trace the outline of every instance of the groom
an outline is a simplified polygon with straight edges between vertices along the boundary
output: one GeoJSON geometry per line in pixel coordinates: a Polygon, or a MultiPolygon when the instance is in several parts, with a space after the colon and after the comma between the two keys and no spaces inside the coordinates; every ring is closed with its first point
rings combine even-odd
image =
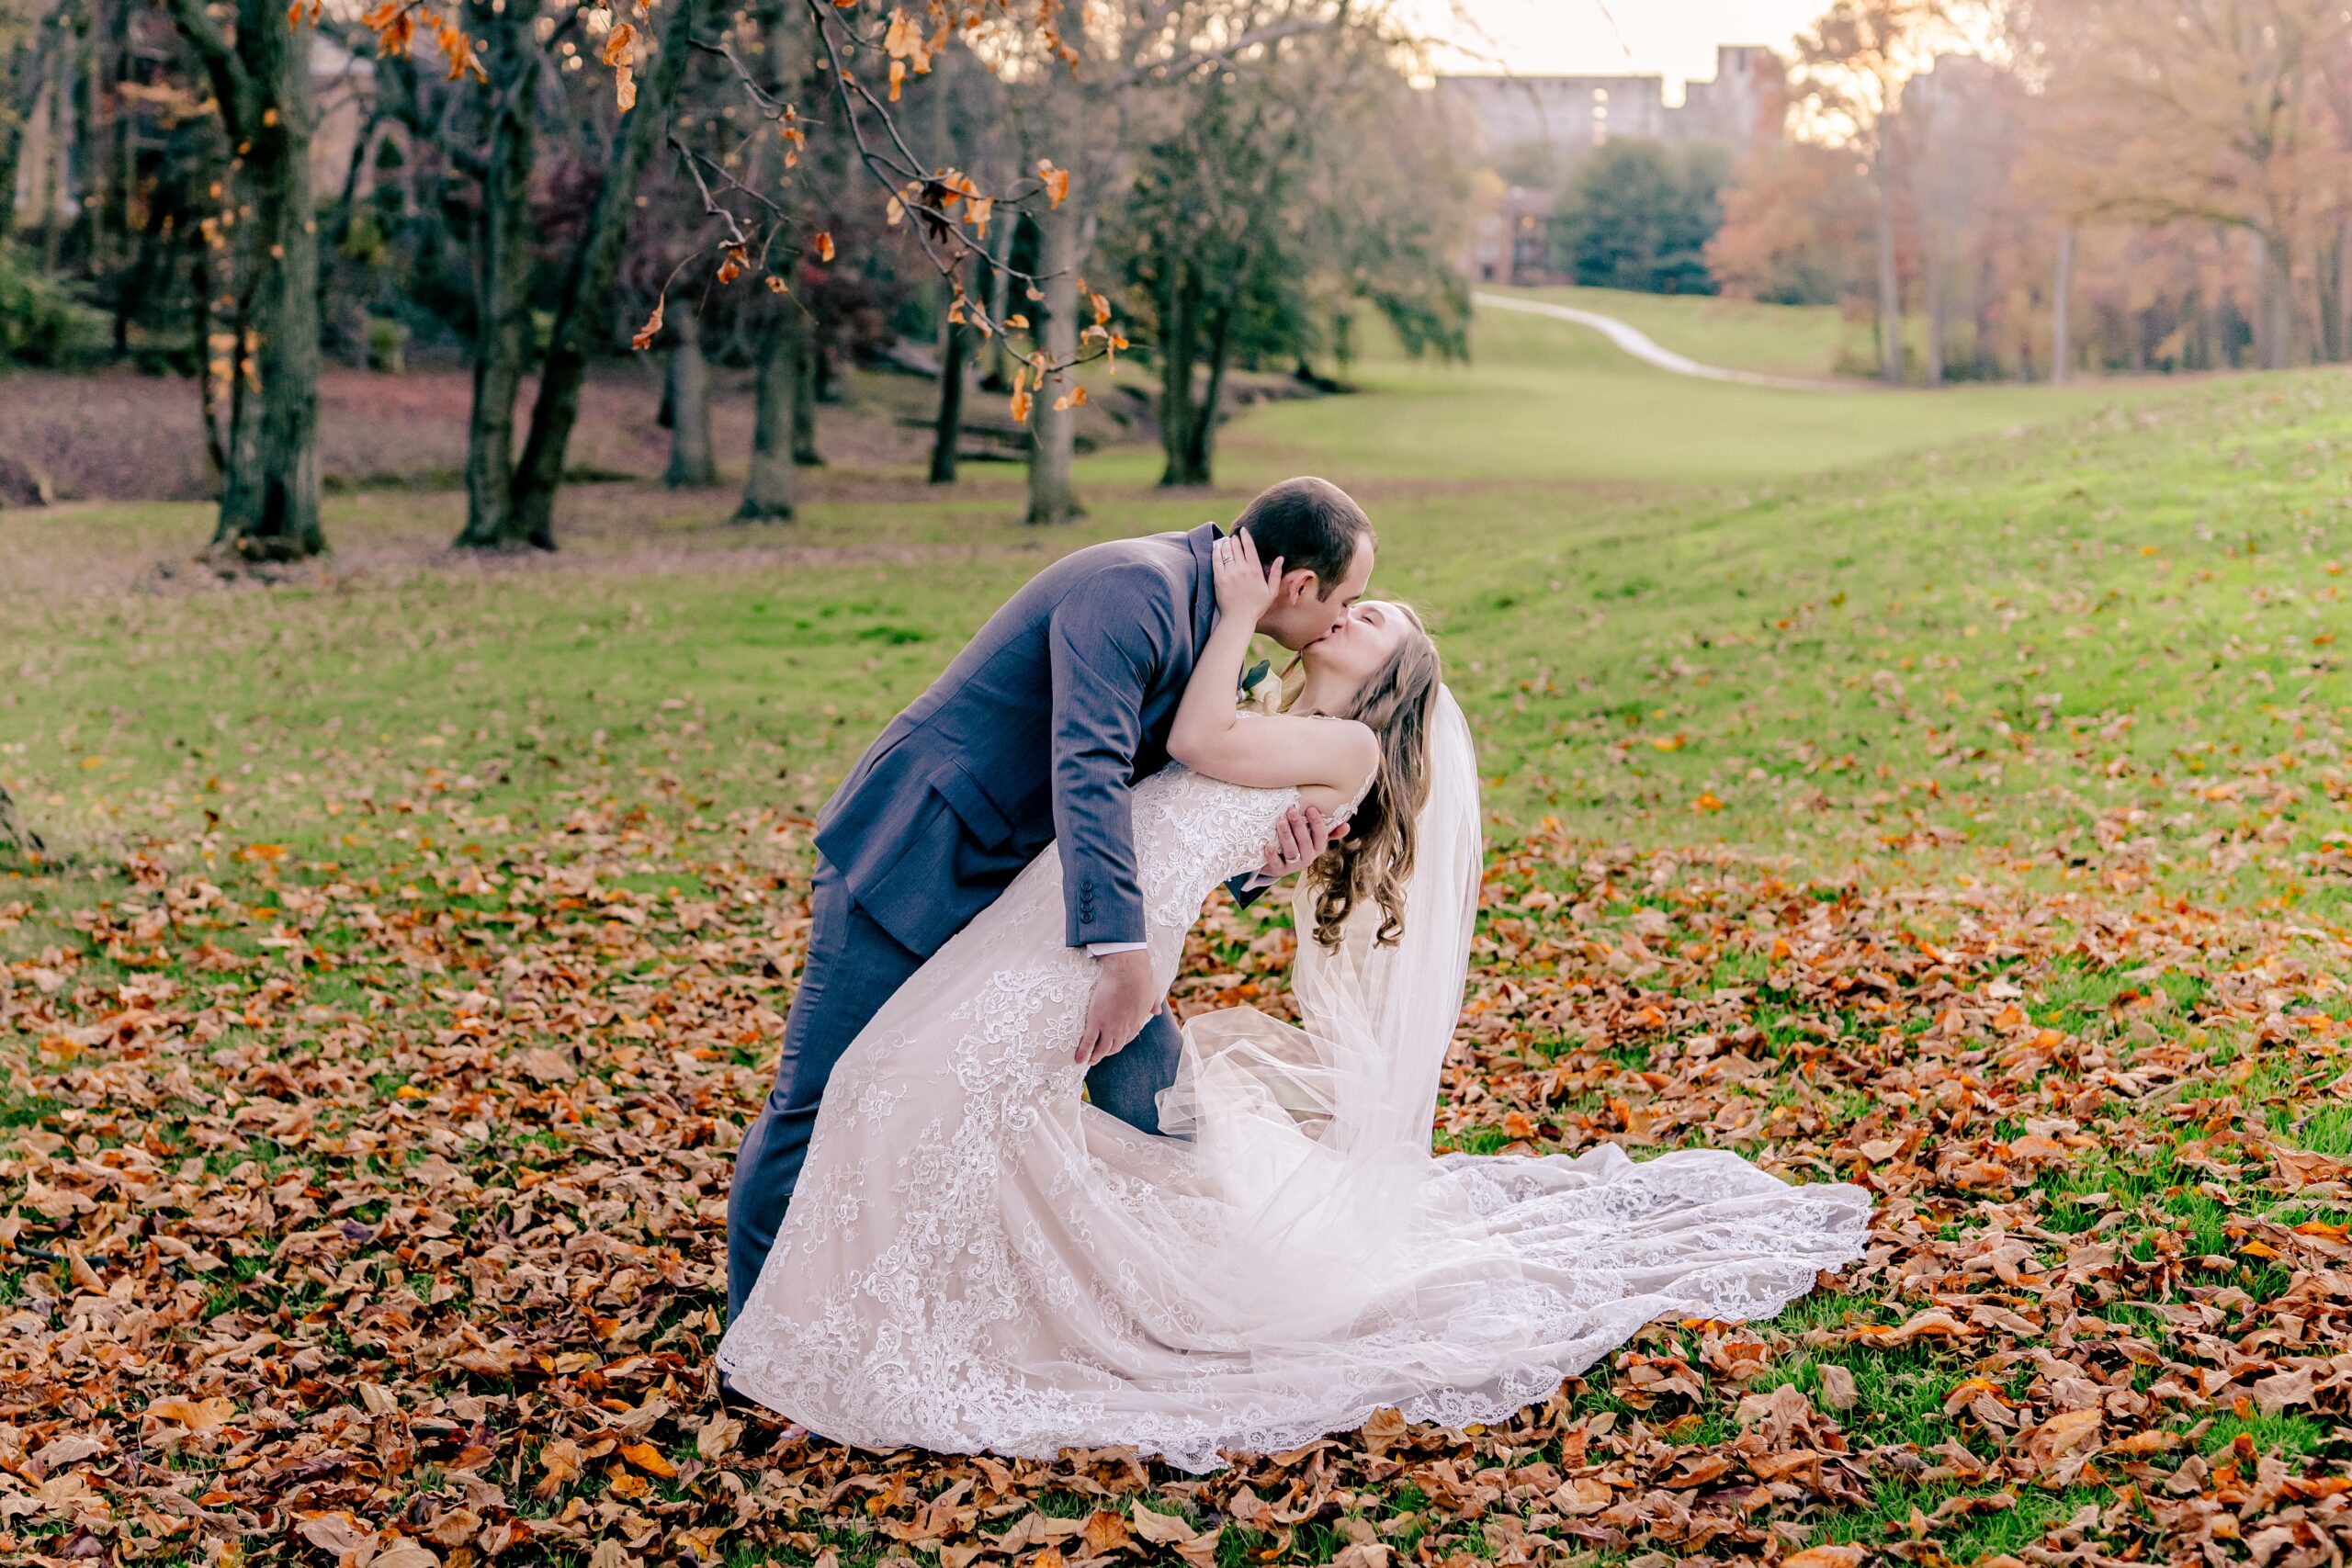
{"type": "MultiPolygon", "coordinates": [[[[1182,1040],[1151,975],[1133,840],[1129,786],[1163,766],[1173,715],[1216,615],[1211,560],[1216,524],[1188,531],[1092,545],[1050,566],[1000,609],[931,688],[886,728],[820,815],[808,949],[774,1088],[739,1150],[729,1200],[729,1318],[736,1316],[757,1280],[797,1181],[828,1075],[865,1023],[923,962],[991,902],[1048,842],[1056,844],[1063,873],[1068,943],[1093,954],[1097,967],[1080,1041],[1092,1102],[1139,1129],[1157,1131],[1156,1094],[1172,1081],[1182,1040]]],[[[1363,511],[1322,479],[1295,478],[1267,489],[1237,519],[1263,560],[1285,563],[1280,592],[1256,629],[1295,651],[1340,626],[1373,572],[1375,537],[1363,511]]],[[[1317,812],[1292,812],[1246,891],[1251,894],[1319,856],[1331,835],[1317,812]]]]}

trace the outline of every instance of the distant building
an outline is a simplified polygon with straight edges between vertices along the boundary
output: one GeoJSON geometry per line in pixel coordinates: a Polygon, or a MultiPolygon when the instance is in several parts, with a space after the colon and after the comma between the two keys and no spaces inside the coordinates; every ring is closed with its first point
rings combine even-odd
{"type": "Polygon", "coordinates": [[[1476,215],[1466,268],[1474,281],[1532,284],[1552,281],[1550,248],[1550,213],[1555,193],[1510,185],[1503,189],[1499,197],[1490,201],[1476,215]]]}
{"type": "Polygon", "coordinates": [[[1743,147],[1761,133],[1777,138],[1781,128],[1760,124],[1767,112],[1784,104],[1785,67],[1770,50],[1758,46],[1720,46],[1715,77],[1688,82],[1682,104],[1668,106],[1660,75],[1446,75],[1436,78],[1435,90],[1475,126],[1484,153],[1489,158],[1539,145],[1566,162],[1613,137],[1645,137],[1672,142],[1713,138],[1743,147]]]}
{"type": "MultiPolygon", "coordinates": [[[[1497,74],[1443,75],[1433,85],[1442,105],[1470,132],[1475,153],[1492,166],[1536,151],[1553,169],[1570,167],[1582,155],[1612,138],[1641,137],[1672,143],[1713,139],[1743,148],[1760,139],[1780,140],[1786,96],[1786,66],[1769,48],[1740,45],[1718,47],[1715,77],[1688,82],[1681,105],[1666,104],[1662,77],[1655,74],[1548,76],[1497,74]]],[[[1555,191],[1511,186],[1478,213],[1466,254],[1467,269],[1476,281],[1529,283],[1555,281],[1550,272],[1549,212],[1555,191]]]]}

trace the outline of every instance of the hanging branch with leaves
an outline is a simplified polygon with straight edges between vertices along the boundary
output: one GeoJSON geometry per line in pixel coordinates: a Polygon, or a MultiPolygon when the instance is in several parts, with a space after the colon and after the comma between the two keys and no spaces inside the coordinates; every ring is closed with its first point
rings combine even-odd
{"type": "MultiPolygon", "coordinates": [[[[972,258],[986,253],[988,231],[1005,213],[1038,203],[1056,209],[1069,197],[1070,172],[1046,158],[1005,189],[989,190],[961,167],[919,155],[894,109],[910,79],[931,73],[934,57],[960,38],[970,48],[993,27],[1013,28],[1038,47],[1040,69],[1075,69],[1076,55],[1062,39],[1053,0],[1025,17],[1012,0],[927,0],[913,9],[894,4],[885,17],[860,17],[859,0],[804,0],[820,73],[829,81],[840,131],[885,204],[887,226],[903,230],[950,289],[949,321],[993,336],[1029,331],[1027,315],[1009,309],[1001,318],[964,287],[972,258]],[[887,62],[878,85],[860,74],[866,57],[887,62]]],[[[673,130],[667,141],[695,186],[718,237],[672,272],[673,283],[698,260],[717,255],[711,276],[723,286],[754,271],[778,294],[790,286],[770,261],[810,254],[824,264],[835,259],[834,237],[822,228],[797,239],[807,221],[771,194],[750,187],[718,158],[673,130]]],[[[488,76],[458,14],[423,0],[387,0],[363,18],[386,56],[408,56],[421,35],[430,34],[453,79],[488,76]]],[[[582,6],[586,32],[601,41],[595,58],[614,73],[616,102],[623,114],[633,110],[654,0],[635,0],[626,18],[605,6],[582,6]]],[[[724,61],[765,129],[786,143],[785,167],[796,167],[814,121],[761,81],[730,38],[694,39],[692,47],[724,61]]],[[[1026,420],[1035,390],[1049,375],[1129,346],[1114,325],[1108,299],[1080,283],[1092,315],[1074,356],[1056,361],[1033,343],[1023,358],[1012,397],[1014,418],[1026,420]]],[[[631,341],[641,351],[659,337],[669,284],[631,341]]],[[[1045,276],[1009,267],[1003,256],[991,257],[1034,301],[1045,276]]],[[[1085,400],[1083,388],[1074,388],[1057,406],[1085,400]]]]}

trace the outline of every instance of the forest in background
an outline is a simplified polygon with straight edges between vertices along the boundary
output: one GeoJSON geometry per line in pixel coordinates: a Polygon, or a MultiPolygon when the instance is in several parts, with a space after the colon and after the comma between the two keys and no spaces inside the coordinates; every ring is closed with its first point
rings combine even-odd
{"type": "MultiPolygon", "coordinates": [[[[1745,142],[1669,145],[1612,136],[1586,150],[1487,146],[1425,81],[1422,46],[1386,7],[1318,0],[1116,0],[1083,13],[991,0],[534,3],[508,0],[347,0],[285,12],[254,0],[0,0],[0,361],[65,374],[108,367],[183,378],[183,412],[116,385],[90,400],[84,454],[99,428],[201,433],[164,493],[217,492],[216,559],[243,569],[323,550],[322,412],[384,402],[360,443],[401,425],[400,400],[344,372],[442,376],[434,458],[403,468],[465,491],[461,548],[554,548],[562,486],[605,474],[617,393],[593,388],[635,354],[660,359],[661,472],[681,488],[738,483],[744,522],[791,519],[801,469],[823,460],[814,414],[866,366],[928,381],[928,407],[891,399],[887,418],[928,431],[927,478],[949,485],[973,457],[1024,464],[1031,522],[1079,515],[1074,455],[1102,439],[1156,442],[1167,486],[1212,483],[1221,420],[1243,400],[1339,389],[1365,321],[1419,354],[1466,353],[1470,239],[1509,184],[1553,190],[1543,258],[1557,276],[1608,287],[1841,305],[1867,339],[1865,371],[1899,385],[2299,366],[2352,357],[2352,12],[2321,0],[1838,0],[1783,57],[1748,51],[1772,76],[1745,142]],[[718,382],[742,386],[749,419],[712,412],[718,382]]],[[[49,384],[27,381],[0,438],[0,501],[58,493],[37,437],[61,417],[49,384]]]]}
{"type": "Polygon", "coordinates": [[[755,405],[740,513],[747,522],[792,516],[795,468],[819,461],[813,413],[855,364],[889,363],[936,381],[931,478],[948,484],[968,453],[1027,461],[1032,521],[1061,522],[1081,510],[1069,476],[1095,363],[1145,342],[1158,393],[1122,413],[1161,442],[1170,485],[1205,482],[1230,380],[1263,367],[1320,385],[1361,311],[1380,314],[1416,351],[1462,352],[1468,296],[1449,255],[1467,184],[1407,79],[1413,47],[1381,10],[1301,0],[1145,0],[1091,9],[1083,29],[997,1],[920,6],[531,6],[498,0],[311,10],[130,0],[5,0],[0,23],[6,97],[0,192],[30,197],[0,217],[0,348],[15,363],[79,369],[110,362],[196,375],[208,456],[223,498],[216,544],[228,557],[267,562],[317,552],[321,367],[469,368],[461,547],[549,548],[591,367],[633,349],[662,355],[673,484],[718,482],[709,404],[713,365],[750,373],[755,405]]]}
{"type": "Polygon", "coordinates": [[[2352,10],[2317,0],[1838,0],[1775,66],[1751,140],[1742,146],[1611,139],[1591,152],[1533,144],[1501,149],[1495,164],[1510,183],[1550,193],[1549,270],[1580,284],[1804,304],[1838,303],[1873,325],[1871,371],[1893,382],[2062,378],[2069,372],[2144,373],[2339,363],[2352,352],[2352,10]]]}

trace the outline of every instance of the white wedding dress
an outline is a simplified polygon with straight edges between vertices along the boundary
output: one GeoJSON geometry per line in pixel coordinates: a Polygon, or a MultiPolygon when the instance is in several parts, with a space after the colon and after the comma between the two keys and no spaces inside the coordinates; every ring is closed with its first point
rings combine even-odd
{"type": "MultiPolygon", "coordinates": [[[[737,1390],[825,1437],[858,1446],[1050,1457],[1062,1448],[1125,1445],[1191,1472],[1216,1469],[1221,1450],[1278,1451],[1357,1425],[1384,1405],[1448,1426],[1498,1419],[1556,1388],[1658,1316],[1739,1320],[1770,1315],[1862,1250],[1870,1198],[1857,1187],[1786,1184],[1725,1151],[1683,1151],[1636,1163],[1611,1145],[1574,1157],[1430,1156],[1437,1074],[1459,1008],[1480,858],[1467,730],[1447,695],[1451,829],[1426,812],[1402,952],[1354,942],[1335,957],[1302,941],[1300,1030],[1243,1009],[1194,1020],[1162,1122],[1187,1137],[1143,1135],[1084,1102],[1073,1054],[1095,963],[1065,944],[1061,870],[1051,847],[884,1005],[833,1071],[786,1223],[718,1359],[737,1390]]],[[[1156,976],[1170,980],[1207,895],[1254,867],[1295,791],[1240,788],[1172,765],[1134,789],[1135,841],[1156,976]]]]}

